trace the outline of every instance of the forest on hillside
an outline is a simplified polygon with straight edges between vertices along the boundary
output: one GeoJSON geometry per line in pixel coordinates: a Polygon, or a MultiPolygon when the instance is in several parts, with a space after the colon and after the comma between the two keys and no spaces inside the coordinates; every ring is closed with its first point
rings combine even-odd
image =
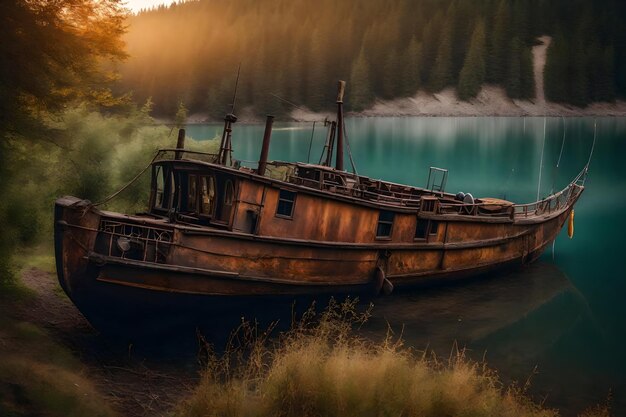
{"type": "Polygon", "coordinates": [[[484,82],[504,86],[509,97],[531,99],[535,96],[531,51],[537,37],[544,34],[553,36],[554,41],[549,49],[546,70],[546,92],[549,100],[583,106],[593,101],[609,101],[626,96],[626,33],[622,25],[626,16],[624,4],[616,0],[348,0],[339,2],[332,0],[200,0],[143,11],[130,20],[126,41],[130,59],[121,67],[122,77],[120,91],[132,91],[137,100],[153,99],[156,115],[172,116],[181,101],[192,111],[205,113],[219,119],[231,101],[238,67],[241,62],[241,80],[237,102],[238,106],[254,105],[259,112],[280,113],[288,108],[271,93],[318,111],[332,106],[336,79],[348,80],[348,105],[351,110],[362,110],[376,98],[387,99],[413,95],[420,89],[434,93],[448,86],[455,87],[460,98],[466,100],[475,96],[484,82]]]}

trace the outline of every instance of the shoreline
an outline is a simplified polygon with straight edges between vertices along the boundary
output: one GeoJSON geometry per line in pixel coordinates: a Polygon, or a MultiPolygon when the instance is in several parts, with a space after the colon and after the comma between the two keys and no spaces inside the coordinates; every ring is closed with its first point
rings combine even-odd
{"type": "MultiPolygon", "coordinates": [[[[572,117],[626,117],[626,101],[618,100],[614,103],[600,102],[593,103],[583,108],[558,103],[522,100],[513,100],[507,97],[503,88],[491,85],[484,86],[477,97],[468,102],[463,102],[457,98],[454,88],[450,87],[439,93],[434,94],[421,91],[413,97],[390,100],[377,100],[372,107],[360,112],[345,112],[346,117],[353,118],[416,117],[572,117]]],[[[335,113],[309,111],[304,108],[294,110],[283,117],[277,117],[277,121],[305,122],[322,121],[326,118],[333,119],[335,113]]],[[[264,123],[265,119],[255,114],[252,109],[248,108],[243,110],[237,124],[255,124],[264,123]]],[[[192,124],[222,123],[222,119],[214,119],[203,113],[197,113],[189,116],[187,123],[192,124]]],[[[166,124],[173,124],[171,120],[156,117],[156,121],[166,124]]]]}

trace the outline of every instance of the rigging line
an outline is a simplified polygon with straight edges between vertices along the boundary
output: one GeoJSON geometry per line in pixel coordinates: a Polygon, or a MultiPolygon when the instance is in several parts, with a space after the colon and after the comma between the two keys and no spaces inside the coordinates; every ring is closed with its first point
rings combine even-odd
{"type": "Polygon", "coordinates": [[[129,187],[131,185],[151,166],[161,152],[157,152],[157,153],[151,160],[149,164],[145,167],[129,182],[120,189],[103,200],[99,202],[92,204],[94,206],[98,206],[106,203],[114,198],[129,187]]]}
{"type": "Polygon", "coordinates": [[[590,164],[595,147],[596,140],[597,136],[597,119],[594,119],[594,135],[591,149],[589,157],[586,165],[585,166],[584,171],[585,173],[582,179],[582,185],[584,186],[587,176],[590,164]]]}
{"type": "Polygon", "coordinates": [[[350,161],[352,166],[353,172],[358,178],[358,174],[353,158],[349,141],[347,133],[345,126],[345,122],[342,126],[347,147],[349,158],[350,161]]]}
{"type": "Polygon", "coordinates": [[[545,147],[546,135],[546,118],[544,115],[543,141],[540,161],[539,174],[537,193],[537,196],[536,201],[539,201],[540,191],[542,173],[543,161],[545,147]]]}
{"type": "Polygon", "coordinates": [[[311,154],[312,146],[314,135],[316,123],[316,121],[313,121],[312,131],[310,140],[308,152],[307,157],[307,163],[310,163],[310,158],[311,154]]]}
{"type": "Polygon", "coordinates": [[[598,120],[594,119],[594,135],[593,139],[592,146],[589,157],[588,161],[585,167],[588,169],[589,166],[591,161],[595,146],[597,134],[597,121],[598,120]]]}
{"type": "Polygon", "coordinates": [[[281,97],[274,93],[270,93],[270,95],[290,105],[295,108],[304,112],[307,112],[307,110],[290,101],[286,99],[281,97]]]}
{"type": "Polygon", "coordinates": [[[566,135],[566,125],[565,120],[563,116],[561,116],[563,123],[563,134],[562,143],[558,160],[556,166],[556,168],[559,168],[560,163],[564,148],[564,146],[566,135]]]}
{"type": "MultiPolygon", "coordinates": [[[[270,96],[274,97],[288,104],[293,107],[306,113],[310,113],[311,111],[296,104],[274,93],[270,93],[270,96]]],[[[322,120],[318,120],[316,121],[322,122],[322,120]]]]}
{"type": "Polygon", "coordinates": [[[563,122],[563,135],[561,147],[559,156],[556,165],[553,170],[553,180],[552,185],[551,194],[554,192],[555,188],[556,181],[561,160],[564,148],[564,146],[566,135],[566,125],[565,120],[563,116],[561,116],[561,118],[563,122]]]}
{"type": "Polygon", "coordinates": [[[234,113],[236,99],[238,86],[240,75],[241,66],[241,62],[240,61],[238,68],[235,86],[234,91],[233,98],[231,106],[231,113],[234,113]]]}
{"type": "Polygon", "coordinates": [[[324,146],[322,150],[318,164],[319,165],[321,165],[325,153],[330,146],[329,141],[330,143],[331,128],[329,125],[324,146]]]}

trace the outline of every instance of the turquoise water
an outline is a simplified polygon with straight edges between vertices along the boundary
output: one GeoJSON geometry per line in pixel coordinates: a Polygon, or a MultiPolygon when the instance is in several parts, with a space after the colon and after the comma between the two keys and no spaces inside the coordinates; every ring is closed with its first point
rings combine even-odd
{"type": "MultiPolygon", "coordinates": [[[[597,139],[585,192],[575,209],[575,236],[570,241],[565,231],[559,235],[553,251],[548,249],[539,262],[527,268],[454,287],[422,290],[411,294],[398,294],[377,301],[372,320],[365,332],[375,337],[385,332],[387,320],[416,349],[429,348],[446,357],[455,343],[468,349],[468,354],[477,359],[485,358],[507,382],[515,380],[522,384],[532,375],[531,393],[538,399],[573,414],[588,405],[605,401],[610,391],[616,415],[626,415],[626,359],[623,353],[626,336],[626,285],[624,237],[626,222],[626,118],[598,118],[597,139]]],[[[530,202],[536,199],[538,188],[540,196],[564,187],[584,166],[589,156],[594,136],[594,118],[547,118],[544,143],[544,118],[361,118],[347,120],[347,132],[358,174],[425,187],[430,166],[449,169],[447,192],[470,192],[477,197],[502,197],[517,202],[530,202]],[[560,166],[555,168],[563,146],[560,166]],[[543,166],[539,183],[543,147],[543,166]]],[[[307,161],[312,123],[275,123],[269,159],[293,161],[307,161]]],[[[235,125],[233,136],[234,157],[241,160],[257,161],[264,128],[260,125],[235,125]]],[[[187,132],[196,139],[212,138],[222,133],[220,125],[191,125],[187,132]]],[[[318,162],[326,133],[318,124],[313,136],[311,162],[318,162]]]]}

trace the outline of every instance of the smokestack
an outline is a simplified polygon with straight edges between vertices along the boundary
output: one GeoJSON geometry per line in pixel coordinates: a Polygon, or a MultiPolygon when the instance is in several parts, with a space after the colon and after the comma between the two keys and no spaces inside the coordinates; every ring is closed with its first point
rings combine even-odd
{"type": "MultiPolygon", "coordinates": [[[[179,129],[178,134],[176,149],[179,149],[184,150],[185,136],[185,129],[179,129]]],[[[180,160],[182,158],[183,152],[176,151],[175,154],[175,158],[176,160],[180,160]]]]}
{"type": "Polygon", "coordinates": [[[343,116],[343,99],[345,87],[345,81],[338,81],[338,94],[336,104],[337,102],[337,142],[336,165],[336,169],[343,171],[343,147],[344,149],[343,140],[344,129],[343,116]]]}
{"type": "Polygon", "coordinates": [[[262,148],[258,165],[257,173],[262,176],[265,174],[266,167],[268,156],[273,122],[274,116],[268,115],[266,120],[266,124],[263,139],[262,148]]]}

